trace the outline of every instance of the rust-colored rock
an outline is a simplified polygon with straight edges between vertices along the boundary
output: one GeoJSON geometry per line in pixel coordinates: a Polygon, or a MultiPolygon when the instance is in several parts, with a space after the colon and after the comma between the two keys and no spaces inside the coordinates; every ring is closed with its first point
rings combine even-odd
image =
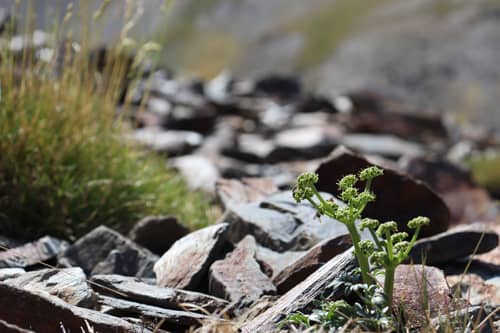
{"type": "Polygon", "coordinates": [[[427,312],[431,319],[440,314],[455,310],[452,303],[450,291],[443,272],[439,269],[434,267],[419,265],[399,265],[396,270],[394,280],[394,284],[393,305],[395,309],[402,308],[404,311],[410,326],[417,327],[425,323],[427,312]]]}
{"type": "Polygon", "coordinates": [[[50,333],[60,331],[62,325],[67,332],[80,332],[82,327],[85,328],[87,323],[97,332],[130,333],[149,333],[149,329],[131,324],[121,319],[95,311],[70,305],[57,297],[41,291],[30,291],[0,282],[0,319],[5,321],[12,325],[32,330],[39,333],[50,333]]]}
{"type": "MultiPolygon", "coordinates": [[[[447,230],[449,224],[450,214],[448,208],[441,198],[423,183],[414,179],[409,176],[388,168],[384,168],[384,175],[375,179],[372,187],[377,197],[376,201],[369,204],[364,211],[364,216],[378,219],[382,221],[394,220],[398,223],[400,230],[407,231],[406,223],[415,216],[428,216],[431,221],[430,225],[422,228],[421,236],[430,236],[447,230]]],[[[374,164],[361,156],[355,154],[343,147],[336,148],[326,161],[320,165],[316,171],[319,175],[318,190],[331,193],[335,196],[339,195],[337,181],[347,174],[357,174],[360,170],[374,164]]]]}
{"type": "Polygon", "coordinates": [[[216,296],[224,298],[241,306],[248,306],[257,300],[263,295],[276,293],[276,289],[269,277],[262,272],[260,267],[255,258],[256,246],[256,242],[253,236],[248,236],[238,243],[235,249],[227,255],[225,259],[214,262],[210,268],[210,276],[209,289],[210,293],[216,296]]]}
{"type": "Polygon", "coordinates": [[[211,264],[222,256],[224,245],[226,241],[225,235],[229,225],[221,223],[195,231],[180,239],[155,263],[154,268],[157,279],[157,285],[167,287],[191,290],[203,289],[201,284],[206,283],[208,270],[211,264]]]}
{"type": "Polygon", "coordinates": [[[292,263],[279,273],[273,280],[273,282],[276,286],[279,294],[283,294],[307,278],[311,274],[335,256],[343,252],[352,246],[352,242],[349,235],[342,235],[319,243],[294,262],[292,263]]]}

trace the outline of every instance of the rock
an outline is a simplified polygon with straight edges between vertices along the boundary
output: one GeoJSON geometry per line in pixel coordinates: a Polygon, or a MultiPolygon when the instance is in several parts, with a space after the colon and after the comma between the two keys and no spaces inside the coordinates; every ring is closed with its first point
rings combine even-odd
{"type": "Polygon", "coordinates": [[[154,277],[153,266],[158,257],[136,244],[117,232],[104,226],[99,226],[78,240],[71,246],[59,255],[59,262],[63,265],[68,266],[77,266],[82,268],[85,273],[89,275],[106,273],[107,274],[118,274],[142,277],[154,277]]]}
{"type": "Polygon", "coordinates": [[[215,184],[220,175],[216,165],[208,158],[198,155],[186,155],[169,160],[170,164],[179,171],[186,181],[190,189],[195,190],[202,190],[209,193],[215,193],[215,184]]]}
{"type": "Polygon", "coordinates": [[[4,333],[36,333],[36,332],[22,328],[18,327],[19,326],[12,325],[2,320],[0,320],[0,331],[4,333]]]}
{"type": "Polygon", "coordinates": [[[0,281],[4,281],[4,280],[17,277],[27,272],[24,269],[20,268],[3,268],[1,269],[0,270],[0,281]]]}
{"type": "MultiPolygon", "coordinates": [[[[333,237],[348,234],[347,228],[341,223],[333,219],[326,217],[316,218],[316,209],[306,202],[296,204],[290,191],[284,191],[270,196],[262,201],[230,207],[221,219],[230,224],[228,237],[234,244],[249,234],[253,235],[259,244],[278,252],[307,250],[322,240],[333,237]]],[[[325,193],[326,198],[332,197],[325,193]]]]}
{"type": "Polygon", "coordinates": [[[177,240],[185,236],[189,233],[189,229],[184,226],[173,216],[150,216],[138,221],[129,233],[129,238],[136,243],[159,255],[161,255],[167,251],[177,240]]]}
{"type": "Polygon", "coordinates": [[[344,235],[323,241],[312,248],[303,255],[280,272],[273,280],[273,282],[277,289],[279,294],[284,294],[298,284],[306,279],[310,275],[331,259],[345,251],[353,245],[349,235],[344,235]]]}
{"type": "Polygon", "coordinates": [[[215,109],[202,102],[203,106],[194,106],[196,107],[178,105],[173,108],[169,114],[167,119],[165,125],[169,130],[173,129],[178,130],[192,131],[200,133],[210,133],[214,128],[216,117],[215,109]]]}
{"type": "Polygon", "coordinates": [[[192,310],[196,312],[201,310],[213,313],[214,311],[223,309],[228,303],[224,300],[215,297],[200,293],[178,289],[154,286],[143,282],[138,278],[115,275],[96,275],[92,277],[93,287],[101,294],[145,304],[170,309],[183,310],[191,305],[197,306],[192,310]]]}
{"type": "Polygon", "coordinates": [[[275,149],[275,144],[270,140],[255,134],[240,134],[237,139],[236,145],[226,147],[222,149],[222,154],[226,156],[240,160],[249,163],[262,163],[267,162],[268,158],[273,150],[275,149]]]}
{"type": "Polygon", "coordinates": [[[30,243],[1,252],[0,253],[0,268],[7,267],[16,267],[23,268],[38,264],[55,258],[59,253],[63,251],[68,247],[68,243],[49,236],[45,236],[34,242],[30,243]]]}
{"type": "Polygon", "coordinates": [[[190,152],[201,145],[203,138],[199,133],[187,131],[182,131],[172,130],[164,131],[158,128],[151,127],[136,130],[133,136],[134,140],[152,150],[162,153],[166,153],[169,155],[176,155],[185,154],[190,152]]]}
{"type": "Polygon", "coordinates": [[[261,266],[265,266],[269,271],[265,274],[273,278],[289,265],[306,253],[306,251],[294,251],[276,252],[263,246],[257,245],[256,250],[256,259],[260,264],[261,266]]]}
{"type": "Polygon", "coordinates": [[[425,320],[426,316],[435,317],[442,313],[453,310],[451,294],[444,275],[442,271],[434,267],[418,265],[399,265],[396,269],[394,279],[393,305],[395,309],[403,308],[410,327],[419,327],[425,324],[425,320]]]}
{"type": "Polygon", "coordinates": [[[494,221],[499,214],[498,210],[487,191],[476,183],[472,178],[470,172],[457,165],[442,159],[411,158],[400,161],[401,167],[412,176],[423,181],[432,189],[441,196],[447,205],[450,211],[452,224],[456,224],[471,223],[479,220],[486,221],[494,221]]]}
{"type": "Polygon", "coordinates": [[[338,111],[329,99],[323,96],[317,95],[308,95],[303,97],[299,100],[295,106],[296,112],[309,113],[316,112],[320,112],[335,113],[338,111]]]}
{"type": "Polygon", "coordinates": [[[489,281],[486,281],[476,274],[462,274],[458,275],[452,275],[445,277],[452,290],[456,290],[461,297],[466,300],[472,305],[489,305],[495,307],[500,306],[500,292],[499,285],[489,281]]]}
{"type": "Polygon", "coordinates": [[[43,290],[51,295],[56,296],[68,303],[76,306],[88,308],[94,308],[96,304],[96,297],[86,280],[86,276],[81,268],[75,267],[74,268],[58,269],[46,269],[28,272],[16,277],[5,280],[4,283],[28,290],[43,290]]]}
{"type": "MultiPolygon", "coordinates": [[[[393,220],[397,222],[401,231],[409,231],[406,226],[407,222],[415,216],[428,216],[431,221],[430,225],[422,228],[420,236],[430,236],[447,230],[449,224],[450,214],[448,209],[443,200],[423,183],[413,179],[409,176],[388,168],[383,167],[384,175],[375,179],[372,187],[377,197],[375,202],[369,204],[364,211],[364,216],[386,221],[393,220]]],[[[331,193],[335,196],[339,195],[337,183],[344,175],[353,173],[357,174],[360,170],[374,164],[361,156],[353,153],[343,147],[339,147],[331,154],[325,162],[320,165],[316,171],[319,175],[318,190],[331,193]]]]}
{"type": "Polygon", "coordinates": [[[87,327],[87,323],[97,332],[110,332],[123,333],[138,332],[151,333],[146,328],[130,324],[121,319],[95,311],[70,305],[57,297],[53,296],[41,291],[27,290],[4,283],[0,283],[0,298],[10,302],[0,302],[0,318],[16,326],[33,330],[36,332],[52,332],[59,330],[62,325],[67,332],[80,332],[82,328],[87,327]]]}
{"type": "Polygon", "coordinates": [[[325,294],[331,282],[342,273],[354,269],[356,263],[352,249],[333,258],[302,282],[282,296],[268,309],[253,319],[241,324],[240,329],[242,333],[247,333],[254,332],[259,333],[272,332],[277,329],[284,318],[290,314],[305,309],[321,295],[325,294]]]}
{"type": "Polygon", "coordinates": [[[184,311],[165,309],[160,307],[152,306],[110,297],[106,296],[99,296],[99,302],[103,308],[106,308],[105,313],[112,316],[123,317],[132,315],[138,318],[147,318],[152,322],[156,322],[159,320],[163,320],[169,324],[173,324],[185,327],[198,326],[201,320],[209,319],[208,316],[196,313],[184,311]]]}
{"type": "Polygon", "coordinates": [[[389,135],[356,134],[346,134],[341,139],[341,143],[350,149],[363,154],[374,155],[380,155],[387,158],[396,159],[405,156],[421,156],[426,152],[423,146],[416,143],[411,142],[389,135]]]}
{"type": "Polygon", "coordinates": [[[466,308],[445,313],[431,319],[431,325],[436,332],[453,332],[466,331],[472,327],[474,328],[473,332],[482,333],[489,333],[498,332],[498,328],[494,326],[496,324],[490,319],[479,328],[479,324],[483,322],[490,315],[492,311],[489,311],[482,306],[468,306],[466,308]]]}
{"type": "Polygon", "coordinates": [[[251,236],[247,236],[237,244],[235,249],[222,260],[215,261],[210,268],[209,292],[214,295],[228,300],[240,307],[245,307],[250,305],[256,301],[262,296],[268,294],[274,294],[276,290],[269,277],[262,272],[260,267],[255,258],[256,244],[255,239],[251,236]]]}
{"type": "Polygon", "coordinates": [[[274,193],[278,192],[278,189],[270,178],[243,178],[239,180],[235,179],[219,179],[216,184],[216,189],[217,195],[221,202],[224,208],[234,207],[241,204],[244,204],[258,201],[274,193]]]}
{"type": "Polygon", "coordinates": [[[191,233],[175,242],[171,248],[155,263],[154,268],[159,286],[191,290],[203,289],[203,283],[207,283],[207,275],[210,265],[216,260],[222,257],[226,238],[226,233],[229,226],[225,223],[221,223],[201,229],[191,233]]]}
{"type": "Polygon", "coordinates": [[[437,265],[452,261],[456,259],[465,258],[473,254],[482,254],[494,249],[498,246],[499,237],[497,233],[489,229],[487,225],[477,223],[472,225],[457,227],[451,229],[443,233],[438,234],[431,237],[421,239],[416,242],[410,253],[410,257],[413,263],[422,263],[423,260],[427,265],[437,265]]]}
{"type": "Polygon", "coordinates": [[[261,95],[277,97],[284,98],[292,98],[298,96],[301,92],[302,88],[299,80],[297,77],[280,75],[268,75],[260,78],[255,81],[254,89],[257,94],[261,95]]]}

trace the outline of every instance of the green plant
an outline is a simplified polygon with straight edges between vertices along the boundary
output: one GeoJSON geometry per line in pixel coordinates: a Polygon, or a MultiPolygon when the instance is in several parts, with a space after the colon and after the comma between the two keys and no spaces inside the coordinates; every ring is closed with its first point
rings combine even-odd
{"type": "MultiPolygon", "coordinates": [[[[69,37],[61,32],[67,30],[63,26],[53,34],[54,44],[61,46],[66,55],[62,60],[57,57],[57,51],[49,61],[40,60],[32,48],[27,47],[20,53],[3,46],[0,50],[0,202],[0,234],[31,238],[47,233],[73,238],[81,235],[97,225],[104,224],[124,232],[137,220],[149,214],[173,214],[192,227],[204,226],[209,222],[208,203],[203,194],[190,192],[180,176],[166,168],[164,158],[145,152],[123,138],[127,135],[126,123],[116,116],[116,106],[123,92],[123,83],[135,69],[130,67],[130,56],[124,54],[123,43],[110,50],[106,56],[104,68],[99,68],[85,35],[78,41],[67,41],[69,37]]],[[[28,30],[23,34],[30,37],[33,32],[28,30]]],[[[125,33],[122,41],[128,40],[125,33]]]]}
{"type": "Polygon", "coordinates": [[[376,284],[374,276],[381,272],[385,273],[384,292],[387,298],[388,304],[392,304],[395,268],[406,259],[417,238],[422,226],[430,223],[427,217],[416,217],[408,222],[408,227],[415,230],[411,241],[406,241],[408,234],[397,230],[397,222],[389,221],[381,224],[378,220],[367,218],[362,219],[358,226],[357,221],[362,218],[362,214],[368,203],[375,201],[376,197],[371,188],[372,183],[375,178],[383,174],[383,169],[373,166],[360,171],[358,175],[351,174],[345,176],[337,183],[341,193],[340,198],[347,204],[341,207],[332,200],[325,200],[315,186],[319,179],[317,174],[311,173],[305,173],[299,176],[293,193],[294,199],[298,202],[306,200],[317,209],[318,213],[335,219],[341,222],[347,227],[353,242],[354,252],[360,267],[362,281],[369,286],[376,284]],[[372,239],[361,240],[360,230],[368,229],[372,239]],[[360,192],[356,186],[359,181],[364,182],[364,189],[360,192]]]}

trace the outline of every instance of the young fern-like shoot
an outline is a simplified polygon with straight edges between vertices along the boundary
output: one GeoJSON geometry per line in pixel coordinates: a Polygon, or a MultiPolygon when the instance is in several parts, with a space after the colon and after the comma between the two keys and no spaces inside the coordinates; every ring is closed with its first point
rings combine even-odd
{"type": "Polygon", "coordinates": [[[385,274],[384,285],[384,293],[390,306],[392,302],[395,269],[400,264],[405,261],[418,237],[421,228],[431,222],[428,218],[420,216],[408,221],[408,227],[415,230],[411,239],[407,242],[408,234],[404,232],[398,232],[398,224],[392,220],[381,224],[378,220],[370,218],[362,218],[362,214],[368,203],[375,201],[376,197],[370,188],[375,177],[383,176],[383,170],[375,166],[362,169],[358,175],[350,174],[343,177],[337,183],[340,194],[340,198],[346,205],[341,207],[331,200],[325,200],[314,185],[319,181],[318,175],[314,173],[304,173],[297,178],[296,186],[293,191],[293,196],[296,202],[307,201],[317,210],[319,215],[323,215],[336,219],[346,226],[352,239],[355,255],[359,264],[363,283],[370,285],[376,285],[372,274],[376,270],[382,268],[385,274]],[[372,240],[361,240],[360,231],[369,230],[372,240]],[[364,187],[361,193],[357,186],[358,182],[365,182],[364,187]],[[360,219],[359,224],[355,223],[360,219]]]}

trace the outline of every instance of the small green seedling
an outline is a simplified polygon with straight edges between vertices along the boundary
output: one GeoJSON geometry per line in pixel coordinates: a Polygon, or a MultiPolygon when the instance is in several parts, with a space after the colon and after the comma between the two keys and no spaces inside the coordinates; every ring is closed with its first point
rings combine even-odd
{"type": "Polygon", "coordinates": [[[431,222],[427,217],[416,217],[408,222],[408,227],[415,230],[412,239],[407,242],[408,234],[404,232],[398,232],[397,223],[392,220],[381,224],[377,219],[362,218],[362,214],[368,203],[375,201],[376,197],[371,188],[373,180],[377,177],[383,175],[383,170],[374,166],[362,170],[358,175],[350,174],[343,177],[337,184],[341,192],[340,197],[347,205],[340,206],[331,200],[325,200],[315,186],[319,179],[316,173],[304,173],[299,176],[293,192],[294,199],[298,202],[306,200],[315,207],[319,214],[333,218],[341,222],[347,227],[353,242],[354,252],[359,264],[363,283],[370,285],[376,284],[374,275],[382,269],[385,274],[384,291],[389,305],[391,305],[394,285],[394,275],[396,267],[405,260],[418,237],[421,227],[431,222]],[[373,240],[361,240],[360,230],[369,230],[373,240]],[[364,182],[364,189],[360,192],[357,186],[357,182],[364,182]],[[359,230],[357,223],[360,219],[359,230]]]}

